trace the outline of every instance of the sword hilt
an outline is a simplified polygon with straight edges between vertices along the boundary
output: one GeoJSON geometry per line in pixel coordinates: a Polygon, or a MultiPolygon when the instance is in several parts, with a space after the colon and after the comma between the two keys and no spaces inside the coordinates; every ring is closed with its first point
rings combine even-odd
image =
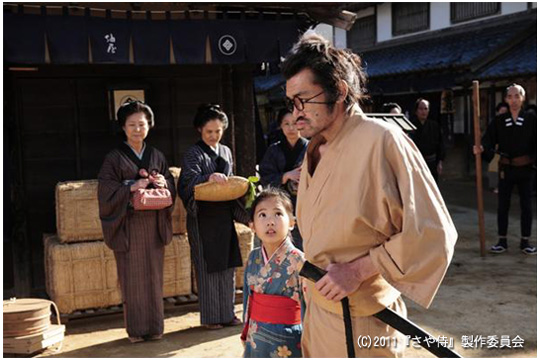
{"type": "Polygon", "coordinates": [[[327,272],[324,270],[314,265],[307,261],[305,261],[300,271],[300,276],[302,276],[311,281],[316,282],[320,280],[327,272]]]}

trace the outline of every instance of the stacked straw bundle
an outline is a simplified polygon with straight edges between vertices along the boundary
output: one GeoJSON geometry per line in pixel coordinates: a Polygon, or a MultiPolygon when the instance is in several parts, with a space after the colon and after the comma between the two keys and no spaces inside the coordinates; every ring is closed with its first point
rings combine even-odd
{"type": "MultiPolygon", "coordinates": [[[[44,234],[46,286],[48,294],[57,305],[62,314],[68,314],[78,310],[109,307],[121,303],[121,294],[117,278],[116,263],[113,252],[104,244],[99,214],[97,196],[97,180],[83,180],[58,183],[56,189],[57,234],[44,234]]],[[[173,214],[173,241],[165,249],[164,272],[164,297],[191,294],[191,260],[186,231],[186,213],[181,201],[177,197],[173,214]]],[[[180,172],[180,168],[171,168],[171,172],[177,182],[180,172]]]]}

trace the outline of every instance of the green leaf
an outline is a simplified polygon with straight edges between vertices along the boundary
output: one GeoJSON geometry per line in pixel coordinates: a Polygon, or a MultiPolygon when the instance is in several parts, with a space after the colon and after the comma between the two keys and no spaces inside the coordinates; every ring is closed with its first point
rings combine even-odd
{"type": "Polygon", "coordinates": [[[245,204],[246,209],[247,209],[251,208],[256,196],[256,189],[255,185],[251,182],[250,182],[248,191],[246,195],[246,206],[245,204]]]}
{"type": "Polygon", "coordinates": [[[260,179],[256,176],[250,176],[249,178],[248,176],[248,181],[253,184],[254,183],[260,182],[259,181],[260,179]]]}

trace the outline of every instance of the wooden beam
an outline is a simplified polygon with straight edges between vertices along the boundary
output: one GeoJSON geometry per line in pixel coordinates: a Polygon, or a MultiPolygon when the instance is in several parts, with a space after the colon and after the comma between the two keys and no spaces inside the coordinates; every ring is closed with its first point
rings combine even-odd
{"type": "MultiPolygon", "coordinates": [[[[482,257],[485,257],[485,234],[484,217],[483,194],[481,153],[475,154],[476,172],[477,203],[478,207],[478,218],[480,242],[480,252],[482,257]]],[[[475,146],[480,148],[481,144],[480,119],[479,88],[479,82],[475,79],[473,82],[473,93],[472,91],[473,107],[474,133],[475,146]]]]}

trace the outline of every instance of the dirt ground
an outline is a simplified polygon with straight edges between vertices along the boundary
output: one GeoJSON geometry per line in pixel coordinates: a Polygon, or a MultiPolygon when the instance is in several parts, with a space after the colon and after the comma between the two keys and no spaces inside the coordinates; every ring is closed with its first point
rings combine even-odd
{"type": "MultiPolygon", "coordinates": [[[[499,255],[487,254],[485,258],[480,257],[477,231],[477,216],[474,208],[475,202],[474,183],[462,183],[442,184],[441,188],[459,233],[459,238],[452,263],[431,308],[427,311],[405,299],[409,309],[409,318],[435,336],[443,335],[454,341],[454,350],[466,357],[537,357],[537,256],[527,256],[519,252],[519,206],[517,199],[513,199],[509,236],[509,252],[499,255]],[[486,337],[495,334],[498,340],[507,335],[512,340],[519,336],[523,341],[523,347],[507,349],[489,348],[486,343],[463,349],[462,336],[486,337]]],[[[67,325],[67,335],[61,352],[57,354],[47,352],[39,356],[67,357],[241,357],[242,347],[239,338],[241,327],[210,331],[199,328],[199,316],[196,305],[185,305],[166,310],[165,335],[162,341],[133,344],[128,343],[123,326],[123,320],[120,314],[70,321],[67,325]]],[[[496,196],[486,191],[485,215],[487,247],[491,245],[496,237],[496,196]]],[[[428,351],[410,346],[405,353],[405,357],[433,357],[428,351]]],[[[533,230],[533,242],[536,242],[536,220],[533,230]]],[[[235,306],[237,314],[241,314],[241,304],[235,306]]]]}

